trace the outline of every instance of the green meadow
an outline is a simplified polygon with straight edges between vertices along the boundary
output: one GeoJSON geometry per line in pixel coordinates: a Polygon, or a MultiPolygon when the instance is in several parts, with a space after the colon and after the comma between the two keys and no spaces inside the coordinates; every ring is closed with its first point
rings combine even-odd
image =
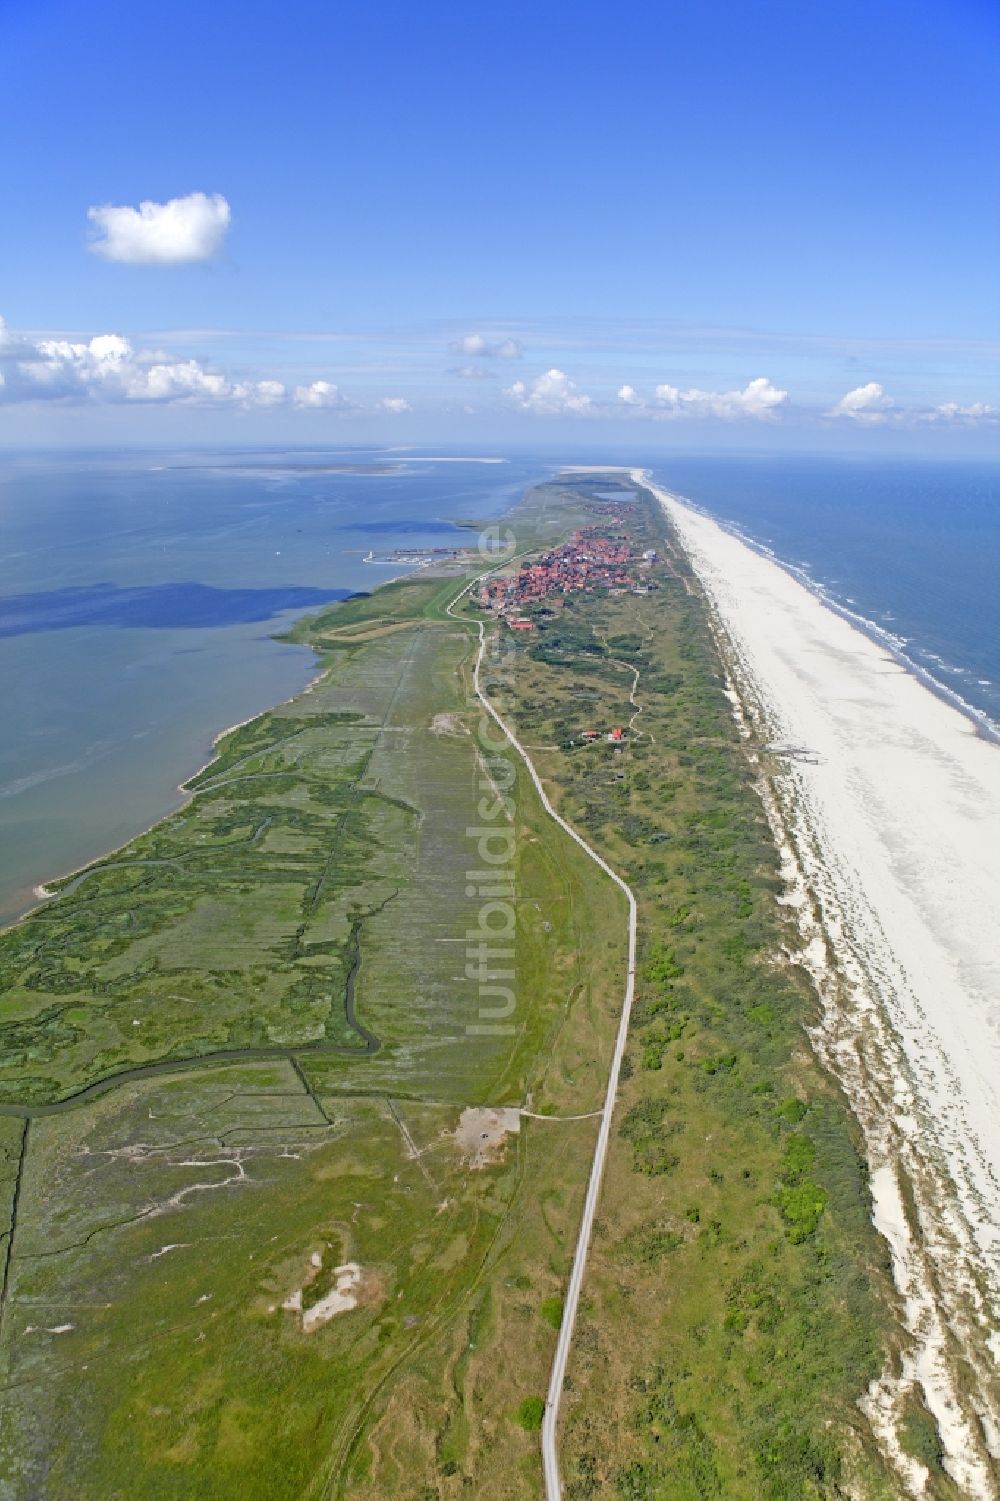
{"type": "MultiPolygon", "coordinates": [[[[604,1089],[624,979],[625,907],[619,892],[543,812],[522,764],[483,738],[471,686],[476,610],[445,611],[472,573],[407,578],[299,623],[292,636],[316,649],[319,675],[308,692],[223,737],[182,809],[124,848],[59,883],[54,897],[0,939],[1,1496],[59,1498],[535,1498],[542,1492],[537,1429],[596,1129],[604,1089]],[[466,951],[482,910],[475,836],[487,819],[509,831],[514,883],[516,1004],[502,1026],[487,1019],[466,951]]],[[[566,1498],[647,1498],[894,1495],[856,1404],[886,1358],[888,1281],[848,1112],[807,1048],[814,1003],[780,909],[776,857],[725,695],[702,601],[650,498],[633,492],[635,541],[668,555],[649,596],[574,596],[517,645],[502,701],[560,808],[634,885],[641,904],[642,981],[566,1396],[562,1453],[566,1498]],[[580,740],[584,726],[629,725],[634,670],[639,713],[624,749],[580,740]]],[[[610,482],[591,477],[534,489],[509,520],[521,556],[594,519],[590,497],[610,482]]],[[[952,1494],[932,1462],[929,1495],[952,1494]]]]}
{"type": "MultiPolygon", "coordinates": [[[[519,648],[513,718],[521,740],[543,747],[534,759],[555,803],[633,885],[639,907],[640,960],[632,1028],[594,1241],[568,1373],[561,1452],[565,1497],[689,1501],[710,1497],[798,1501],[802,1497],[896,1496],[897,1484],[874,1445],[857,1402],[889,1358],[891,1287],[886,1250],[873,1232],[861,1142],[844,1102],[809,1050],[805,1029],[816,1017],[815,995],[795,958],[797,933],[777,899],[782,889],[777,858],[755,784],[768,771],[766,750],[739,740],[703,598],[657,504],[647,495],[633,531],[639,545],[660,551],[656,591],[647,595],[573,597],[519,648]],[[631,724],[626,748],[607,743],[608,729],[631,724]]],[[[928,1495],[956,1495],[940,1464],[930,1465],[928,1495]]]]}

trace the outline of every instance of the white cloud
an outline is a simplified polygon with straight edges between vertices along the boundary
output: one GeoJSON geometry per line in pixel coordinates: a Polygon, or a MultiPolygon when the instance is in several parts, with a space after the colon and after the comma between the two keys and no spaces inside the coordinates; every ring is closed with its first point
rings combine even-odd
{"type": "Polygon", "coordinates": [[[468,334],[454,341],[448,346],[452,353],[476,356],[488,355],[490,347],[484,335],[478,334],[468,334]]]}
{"type": "Polygon", "coordinates": [[[265,379],[254,383],[254,404],[261,406],[269,406],[281,404],[286,398],[287,394],[285,386],[279,381],[265,379]]]}
{"type": "Polygon", "coordinates": [[[350,405],[336,385],[324,380],[318,380],[307,386],[296,386],[293,395],[294,405],[302,408],[323,409],[343,409],[350,405]]]}
{"type": "MultiPolygon", "coordinates": [[[[290,389],[279,380],[234,378],[191,358],[176,358],[160,351],[136,350],[128,339],[118,334],[99,334],[85,341],[55,338],[32,340],[11,333],[0,317],[0,405],[46,400],[77,404],[87,403],[221,406],[258,409],[284,406],[306,411],[360,412],[366,409],[349,399],[336,384],[322,378],[290,389]]],[[[400,396],[388,396],[372,401],[366,410],[396,415],[411,412],[411,402],[400,396]]]]}
{"type": "MultiPolygon", "coordinates": [[[[345,396],[338,386],[325,380],[318,380],[307,386],[297,386],[292,393],[292,400],[295,406],[304,409],[349,412],[358,412],[362,408],[345,396]]],[[[396,414],[406,413],[412,410],[409,402],[402,397],[384,397],[374,404],[374,410],[396,414]]]]}
{"type": "Polygon", "coordinates": [[[645,402],[632,386],[628,384],[623,384],[619,389],[617,393],[617,400],[627,406],[638,408],[645,408],[645,402]]]}
{"type": "Polygon", "coordinates": [[[222,195],[197,192],[163,203],[142,200],[138,208],[108,204],[89,207],[88,219],[96,226],[97,236],[89,246],[92,251],[110,260],[132,264],[161,265],[189,264],[211,260],[219,253],[231,221],[230,205],[222,195]]]}
{"type": "Polygon", "coordinates": [[[870,426],[889,424],[900,427],[928,424],[970,427],[1000,423],[1000,407],[981,401],[964,404],[949,401],[930,408],[899,408],[878,382],[870,382],[846,393],[829,412],[828,416],[849,418],[860,424],[870,426]]]}
{"type": "Polygon", "coordinates": [[[777,388],[766,377],[759,377],[750,381],[743,389],[724,392],[712,392],[693,388],[683,391],[669,384],[659,384],[655,390],[657,409],[654,414],[660,420],[719,418],[726,421],[747,420],[772,421],[788,401],[788,392],[777,388]]]}
{"type": "Polygon", "coordinates": [[[491,370],[475,365],[468,365],[463,367],[454,368],[450,373],[462,379],[486,379],[495,378],[495,373],[491,370]]]}
{"type": "Polygon", "coordinates": [[[546,414],[567,414],[580,415],[588,413],[595,409],[591,397],[579,392],[573,381],[561,370],[553,368],[528,383],[516,381],[503,393],[523,410],[546,414]]]}
{"type": "Polygon", "coordinates": [[[983,402],[976,402],[964,406],[950,401],[920,414],[918,420],[931,423],[952,423],[963,426],[972,426],[1000,422],[1000,408],[983,402]]]}
{"type": "Polygon", "coordinates": [[[848,418],[864,425],[876,425],[884,423],[887,419],[887,413],[894,405],[892,398],[887,395],[879,383],[872,381],[848,391],[831,409],[829,416],[848,418]]]}
{"type": "Polygon", "coordinates": [[[480,333],[471,333],[452,341],[449,347],[452,353],[461,355],[487,358],[510,359],[519,358],[523,352],[519,341],[509,337],[492,343],[486,336],[480,333]]]}
{"type": "Polygon", "coordinates": [[[154,364],[145,369],[140,366],[126,365],[125,361],[116,361],[113,367],[96,366],[99,379],[121,378],[123,393],[130,400],[215,402],[228,399],[235,393],[224,376],[206,369],[194,359],[183,361],[173,361],[154,364]]]}
{"type": "Polygon", "coordinates": [[[0,318],[0,402],[7,404],[39,400],[61,400],[67,402],[222,404],[259,407],[279,404],[287,398],[283,383],[273,380],[233,380],[193,359],[181,359],[153,351],[135,350],[128,339],[118,334],[99,334],[86,341],[48,338],[36,342],[11,334],[0,318]]]}
{"type": "Polygon", "coordinates": [[[235,378],[191,358],[174,357],[161,351],[137,349],[120,334],[99,334],[87,340],[56,338],[30,339],[12,332],[0,317],[0,405],[56,400],[69,404],[91,403],[220,406],[251,408],[293,407],[303,411],[378,412],[396,415],[412,411],[409,399],[389,395],[362,406],[348,398],[336,384],[324,379],[290,388],[277,379],[235,378]]]}

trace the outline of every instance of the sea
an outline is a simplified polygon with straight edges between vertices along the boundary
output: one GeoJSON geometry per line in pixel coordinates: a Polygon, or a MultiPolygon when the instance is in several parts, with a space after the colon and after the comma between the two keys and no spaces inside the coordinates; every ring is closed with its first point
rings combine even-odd
{"type": "MultiPolygon", "coordinates": [[[[4,454],[0,463],[0,924],[12,922],[36,902],[35,888],[121,844],[183,802],[179,784],[206,761],[217,733],[302,690],[316,668],[312,652],[274,639],[292,620],[328,601],[396,576],[403,565],[376,562],[396,549],[460,546],[471,537],[455,520],[488,522],[563,462],[604,461],[608,454],[494,451],[498,464],[445,450],[249,450],[217,452],[4,454]]],[[[899,654],[983,726],[1000,727],[1000,465],[970,462],[643,455],[630,453],[611,460],[651,468],[658,483],[693,502],[775,557],[899,654]]]]}
{"type": "Polygon", "coordinates": [[[311,651],[274,640],[292,621],[326,602],[400,575],[404,565],[375,561],[396,550],[466,546],[476,535],[454,523],[501,515],[545,469],[529,459],[487,463],[468,458],[338,449],[331,451],[238,451],[153,454],[48,453],[0,455],[0,926],[11,922],[37,902],[34,888],[119,846],[184,801],[178,785],[208,759],[217,732],[299,692],[314,674],[311,651]]]}
{"type": "Polygon", "coordinates": [[[847,458],[695,457],[664,460],[662,455],[647,462],[658,484],[684,498],[775,559],[867,633],[879,639],[931,687],[965,713],[990,739],[1000,737],[1000,463],[953,460],[949,462],[847,458]]]}

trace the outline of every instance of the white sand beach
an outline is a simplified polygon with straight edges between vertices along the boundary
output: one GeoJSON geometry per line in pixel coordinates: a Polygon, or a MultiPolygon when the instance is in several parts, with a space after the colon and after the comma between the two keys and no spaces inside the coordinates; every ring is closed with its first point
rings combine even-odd
{"type": "Polygon", "coordinates": [[[882,1445],[895,1456],[904,1494],[922,1495],[927,1471],[897,1449],[893,1423],[906,1392],[920,1396],[938,1420],[948,1470],[965,1496],[996,1498],[1000,1433],[1000,748],[982,738],[960,712],[934,695],[884,649],[830,609],[790,574],[678,498],[656,490],[712,603],[744,733],[759,747],[762,791],[785,856],[789,903],[796,908],[824,1009],[810,1040],[842,1083],[866,1135],[876,1222],[889,1244],[901,1306],[899,1354],[863,1403],[882,1445]]]}

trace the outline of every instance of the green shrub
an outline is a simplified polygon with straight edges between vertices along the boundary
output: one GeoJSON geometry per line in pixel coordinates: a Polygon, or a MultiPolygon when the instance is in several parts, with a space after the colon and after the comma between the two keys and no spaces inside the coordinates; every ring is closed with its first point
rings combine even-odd
{"type": "Polygon", "coordinates": [[[786,1184],[793,1184],[799,1181],[812,1167],[815,1157],[815,1146],[809,1137],[801,1133],[795,1133],[788,1138],[783,1159],[781,1177],[786,1184]]]}
{"type": "Polygon", "coordinates": [[[542,1397],[535,1395],[524,1399],[519,1405],[515,1414],[515,1420],[520,1427],[529,1432],[537,1432],[541,1427],[545,1410],[545,1404],[542,1397]]]}
{"type": "Polygon", "coordinates": [[[628,1265],[655,1266],[667,1255],[684,1244],[684,1236],[676,1232],[653,1225],[645,1225],[637,1228],[625,1236],[620,1244],[620,1253],[623,1261],[628,1265]]]}
{"type": "Polygon", "coordinates": [[[619,1129],[621,1136],[633,1145],[633,1166],[636,1171],[649,1176],[657,1176],[671,1171],[679,1164],[679,1157],[667,1148],[666,1142],[682,1129],[681,1122],[664,1120],[670,1104],[667,1100],[649,1098],[640,1101],[627,1112],[619,1129]]]}
{"type": "Polygon", "coordinates": [[[562,1296],[555,1295],[548,1297],[541,1303],[539,1311],[541,1316],[553,1329],[557,1330],[561,1327],[564,1307],[562,1296]]]}
{"type": "Polygon", "coordinates": [[[906,1453],[924,1465],[933,1473],[941,1470],[944,1452],[938,1428],[931,1414],[922,1406],[914,1406],[908,1411],[899,1428],[898,1434],[901,1446],[906,1453]]]}
{"type": "Polygon", "coordinates": [[[703,1059],[700,1066],[706,1074],[713,1075],[721,1072],[726,1073],[731,1072],[737,1064],[738,1058],[737,1053],[728,1053],[703,1059]]]}
{"type": "Polygon", "coordinates": [[[684,973],[682,966],[677,963],[674,951],[671,947],[661,942],[651,945],[645,968],[647,982],[653,985],[664,986],[684,973]]]}
{"type": "Polygon", "coordinates": [[[800,1244],[814,1233],[828,1201],[828,1196],[825,1190],[810,1179],[806,1178],[793,1186],[781,1188],[778,1197],[778,1206],[786,1224],[786,1233],[793,1244],[800,1244]]]}

